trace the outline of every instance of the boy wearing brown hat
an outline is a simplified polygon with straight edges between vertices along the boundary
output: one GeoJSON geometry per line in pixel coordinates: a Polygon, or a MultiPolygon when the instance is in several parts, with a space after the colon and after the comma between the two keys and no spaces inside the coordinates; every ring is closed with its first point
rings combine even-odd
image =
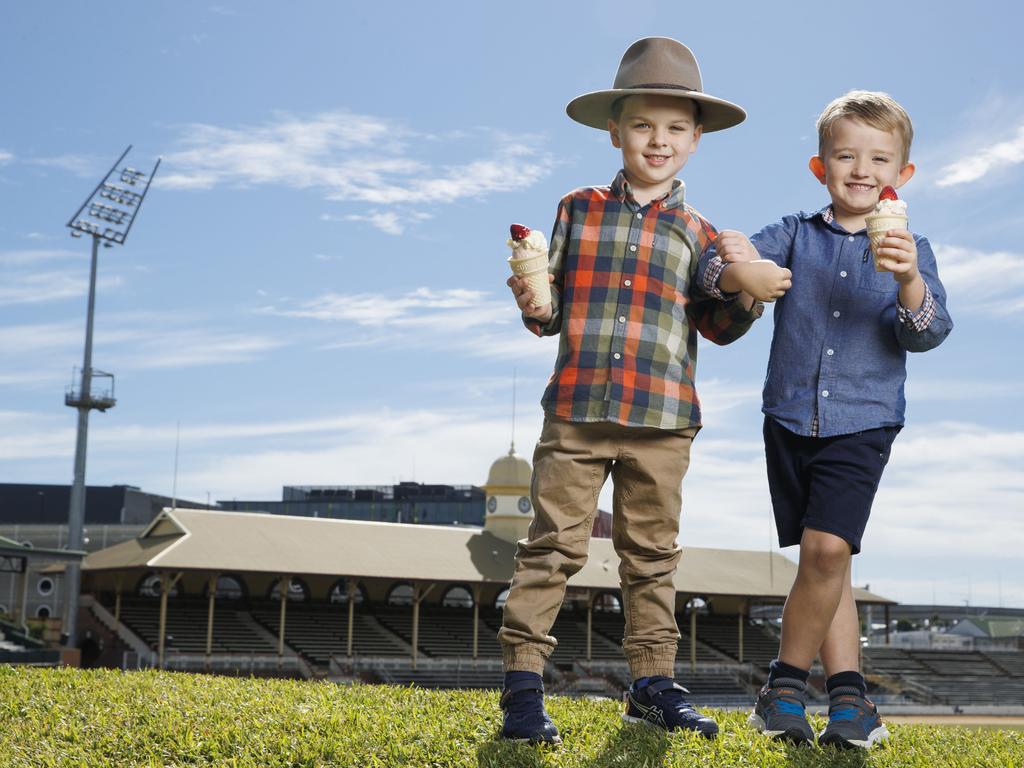
{"type": "Polygon", "coordinates": [[[886,93],[853,90],[829,104],[818,119],[819,153],[810,160],[811,173],[827,188],[832,202],[815,212],[787,216],[747,240],[737,232],[724,236],[701,257],[701,283],[711,294],[743,288],[745,272],[732,273],[739,260],[763,258],[795,271],[792,289],[776,304],[774,333],[763,396],[764,434],[770,493],[781,547],[800,544],[799,571],[784,608],[779,658],[771,663],[768,681],[760,693],[749,723],[773,738],[810,744],[815,736],[805,716],[806,683],[814,657],[819,654],[828,676],[829,722],[817,742],[844,747],[868,747],[889,735],[874,706],[866,697],[866,682],[859,669],[859,623],[851,585],[851,558],[858,553],[871,506],[892,445],[904,422],[907,352],[923,352],[938,346],[953,328],[929,240],[904,228],[887,230],[873,254],[865,220],[914,175],[909,159],[913,130],[908,113],[886,93]]]}
{"type": "Polygon", "coordinates": [[[624,54],[612,89],[579,96],[566,107],[571,119],[609,133],[612,145],[621,151],[623,168],[609,186],[579,188],[561,199],[549,250],[552,302],[538,307],[524,278],[508,280],[529,329],[539,336],[559,334],[559,353],[542,401],[547,418],[534,454],[532,495],[535,517],[527,539],[520,542],[500,635],[505,671],[503,738],[534,742],[560,742],[558,731],[544,710],[542,672],[557,641],[549,633],[564,598],[566,580],[584,565],[600,488],[611,474],[613,481],[613,543],[621,559],[619,570],[625,625],[623,647],[632,675],[625,720],[716,736],[717,724],[694,710],[673,678],[679,634],[674,616],[681,482],[688,464],[690,445],[701,425],[694,378],[698,331],[714,343],[727,344],[744,334],[764,308],[752,299],[770,299],[786,289],[789,271],[770,264],[737,267],[750,272],[746,296],[722,304],[700,292],[694,279],[699,255],[718,236],[715,228],[684,200],[684,184],[676,178],[704,133],[733,127],[746,117],[740,107],[704,93],[697,63],[688,47],[668,38],[647,38],[634,43],[624,54]]]}

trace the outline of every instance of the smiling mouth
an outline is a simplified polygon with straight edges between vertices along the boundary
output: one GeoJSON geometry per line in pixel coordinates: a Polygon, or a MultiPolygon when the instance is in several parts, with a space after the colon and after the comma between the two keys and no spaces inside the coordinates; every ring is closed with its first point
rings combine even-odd
{"type": "Polygon", "coordinates": [[[655,155],[647,154],[643,156],[650,163],[654,165],[662,165],[668,162],[671,156],[665,155],[655,155]]]}
{"type": "Polygon", "coordinates": [[[849,183],[845,185],[853,191],[866,192],[874,190],[874,185],[863,184],[853,183],[849,183]]]}

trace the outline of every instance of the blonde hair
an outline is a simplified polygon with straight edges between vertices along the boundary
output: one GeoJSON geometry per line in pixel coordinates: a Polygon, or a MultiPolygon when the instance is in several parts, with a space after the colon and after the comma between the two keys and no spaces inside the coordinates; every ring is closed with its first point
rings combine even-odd
{"type": "Polygon", "coordinates": [[[837,121],[843,118],[851,118],[864,123],[869,126],[885,132],[899,132],[903,143],[901,165],[908,164],[913,134],[913,127],[909,116],[902,106],[886,93],[858,90],[853,90],[831,102],[820,115],[816,123],[819,137],[819,155],[823,157],[826,142],[831,138],[833,128],[837,121]]]}

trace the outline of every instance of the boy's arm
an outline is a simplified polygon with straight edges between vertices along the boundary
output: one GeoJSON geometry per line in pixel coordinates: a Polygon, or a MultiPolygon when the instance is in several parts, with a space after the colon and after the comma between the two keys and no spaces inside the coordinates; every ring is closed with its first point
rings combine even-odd
{"type": "Polygon", "coordinates": [[[916,269],[923,283],[923,290],[912,291],[901,288],[898,294],[895,328],[897,343],[908,352],[923,352],[934,348],[940,344],[952,330],[953,323],[946,307],[946,293],[938,275],[935,257],[928,240],[923,237],[913,236],[910,244],[916,252],[916,269]],[[913,307],[914,301],[918,296],[922,298],[918,307],[913,307]]]}
{"type": "Polygon", "coordinates": [[[535,308],[520,301],[520,295],[525,287],[525,278],[510,278],[508,283],[512,289],[522,313],[523,322],[528,329],[538,336],[556,335],[560,332],[562,319],[561,300],[564,284],[565,257],[567,252],[571,227],[570,209],[572,202],[572,195],[568,195],[560,201],[550,241],[548,266],[551,294],[550,314],[546,311],[547,307],[535,308]],[[517,284],[521,284],[523,288],[517,291],[517,284]]]}
{"type": "Polygon", "coordinates": [[[694,260],[690,276],[689,297],[686,309],[689,320],[701,335],[716,344],[721,345],[729,344],[744,335],[763,313],[764,305],[756,300],[751,306],[745,301],[739,299],[740,294],[736,294],[723,300],[709,295],[701,289],[698,279],[701,264],[713,246],[718,234],[709,226],[704,229],[709,237],[699,260],[694,260]]]}
{"type": "Polygon", "coordinates": [[[759,299],[772,300],[779,297],[788,287],[791,248],[796,229],[797,217],[788,216],[782,220],[761,230],[749,240],[739,232],[724,230],[715,241],[702,253],[698,267],[698,280],[700,288],[708,295],[721,300],[732,300],[739,291],[749,286],[761,292],[759,299]],[[773,271],[767,264],[756,267],[739,267],[739,262],[750,262],[756,260],[769,260],[779,267],[785,268],[786,272],[773,271]]]}

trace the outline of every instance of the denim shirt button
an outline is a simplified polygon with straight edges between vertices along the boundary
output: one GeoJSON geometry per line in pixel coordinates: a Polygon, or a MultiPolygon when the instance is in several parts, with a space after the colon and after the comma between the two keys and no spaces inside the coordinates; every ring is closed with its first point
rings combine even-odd
{"type": "Polygon", "coordinates": [[[822,394],[822,397],[827,398],[829,395],[829,391],[827,390],[823,390],[821,394],[822,394]]]}
{"type": "Polygon", "coordinates": [[[833,317],[835,318],[839,318],[841,314],[839,310],[833,312],[833,317]]]}

